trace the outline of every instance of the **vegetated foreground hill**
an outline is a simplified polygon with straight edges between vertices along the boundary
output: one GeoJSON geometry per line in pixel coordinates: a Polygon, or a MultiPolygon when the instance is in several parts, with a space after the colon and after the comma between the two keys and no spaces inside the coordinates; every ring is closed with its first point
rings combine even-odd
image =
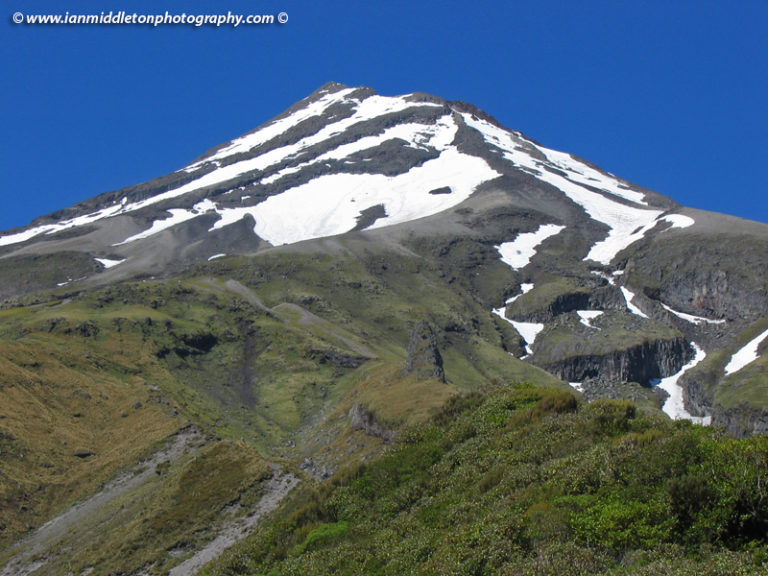
{"type": "Polygon", "coordinates": [[[717,573],[721,565],[760,569],[765,538],[763,439],[729,439],[767,431],[768,231],[765,225],[689,209],[502,127],[471,105],[418,94],[390,98],[330,83],[253,132],[214,149],[172,175],[92,199],[0,236],[0,574],[192,574],[244,535],[293,490],[292,504],[223,566],[232,573],[308,571],[312,573],[564,573],[629,569],[646,573],[685,572],[682,556],[701,551],[690,565],[717,573]],[[711,429],[671,422],[669,418],[715,424],[711,429]],[[395,454],[369,466],[389,446],[395,454]]]}
{"type": "Polygon", "coordinates": [[[249,539],[204,573],[209,575],[296,574],[422,574],[597,575],[604,574],[747,575],[768,573],[768,510],[764,482],[768,466],[768,443],[764,436],[735,441],[711,429],[668,420],[625,401],[601,400],[582,405],[570,392],[521,385],[455,398],[432,421],[404,431],[398,444],[376,462],[349,467],[313,491],[298,493],[249,539]]]}

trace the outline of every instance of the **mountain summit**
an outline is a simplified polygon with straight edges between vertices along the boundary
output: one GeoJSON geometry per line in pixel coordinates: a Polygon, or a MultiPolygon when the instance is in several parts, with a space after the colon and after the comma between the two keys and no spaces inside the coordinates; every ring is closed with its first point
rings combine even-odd
{"type": "Polygon", "coordinates": [[[491,117],[466,104],[441,100],[421,93],[385,98],[366,88],[350,88],[337,84],[327,84],[271,121],[249,133],[211,151],[175,173],[141,185],[105,195],[37,220],[31,227],[0,236],[0,246],[14,246],[33,240],[79,239],[66,244],[131,259],[148,238],[158,245],[157,235],[172,236],[184,236],[183,230],[206,226],[208,234],[194,233],[204,245],[240,252],[267,244],[275,246],[409,222],[450,210],[471,198],[501,190],[515,194],[509,204],[538,211],[551,220],[573,226],[585,216],[592,220],[595,239],[584,259],[607,265],[619,251],[654,231],[691,226],[695,220],[678,212],[673,202],[623,181],[569,155],[543,148],[519,133],[504,129],[491,117]],[[254,234],[245,247],[231,228],[240,228],[245,220],[254,234]],[[532,190],[553,188],[560,194],[531,194],[532,190]]]}

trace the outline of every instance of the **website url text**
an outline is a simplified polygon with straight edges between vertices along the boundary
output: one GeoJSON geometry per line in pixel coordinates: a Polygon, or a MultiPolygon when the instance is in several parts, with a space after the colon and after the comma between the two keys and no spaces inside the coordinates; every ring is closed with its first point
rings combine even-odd
{"type": "Polygon", "coordinates": [[[229,12],[225,14],[172,14],[167,11],[163,14],[142,14],[123,11],[111,11],[98,14],[71,14],[67,12],[63,14],[24,14],[16,11],[12,16],[12,21],[17,24],[36,25],[148,25],[154,27],[169,25],[216,26],[214,27],[229,26],[236,28],[241,25],[267,25],[276,23],[285,24],[288,20],[288,15],[284,11],[277,14],[252,14],[246,15],[229,12]]]}

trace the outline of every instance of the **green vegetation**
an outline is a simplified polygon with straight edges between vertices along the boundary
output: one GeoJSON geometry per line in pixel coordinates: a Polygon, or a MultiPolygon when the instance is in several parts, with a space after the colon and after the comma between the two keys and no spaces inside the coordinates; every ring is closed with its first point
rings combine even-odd
{"type": "MultiPolygon", "coordinates": [[[[704,574],[764,572],[766,440],[731,441],[712,431],[669,421],[659,413],[627,402],[598,401],[584,407],[564,384],[539,368],[507,354],[520,346],[513,328],[489,312],[502,293],[522,278],[499,261],[491,240],[415,245],[425,258],[411,252],[358,249],[358,254],[303,252],[301,247],[212,261],[175,280],[133,281],[84,292],[29,295],[0,308],[0,547],[5,561],[14,551],[6,546],[125,474],[141,474],[141,462],[164,449],[179,430],[200,429],[199,439],[186,451],[155,464],[149,476],[86,517],[43,551],[62,550],[44,569],[49,573],[166,572],[214,537],[226,521],[253,510],[271,473],[266,457],[303,478],[287,506],[208,572],[212,574],[704,574]],[[434,328],[447,382],[402,374],[412,326],[423,318],[434,328]],[[312,478],[336,472],[329,480],[314,485],[312,478]],[[528,381],[547,389],[503,384],[528,381]]],[[[618,312],[606,312],[588,329],[574,313],[563,312],[537,340],[537,359],[576,357],[680,336],[673,328],[618,312]]],[[[571,281],[542,277],[541,286],[525,297],[540,309],[589,295],[571,281]]],[[[764,377],[762,360],[743,372],[758,403],[764,377]]],[[[752,398],[727,379],[734,397],[752,398]]],[[[712,356],[710,365],[721,371],[725,357],[712,356]]]]}
{"type": "Polygon", "coordinates": [[[760,414],[765,407],[768,396],[768,354],[762,353],[759,358],[734,374],[725,377],[725,369],[733,355],[750,341],[768,328],[768,318],[763,318],[752,325],[737,337],[731,345],[713,353],[691,371],[687,378],[701,386],[705,394],[719,410],[740,409],[746,414],[754,413],[760,414]]]}
{"type": "Polygon", "coordinates": [[[641,318],[633,314],[608,311],[592,321],[593,329],[581,323],[576,313],[570,313],[559,317],[557,322],[547,325],[535,341],[536,361],[543,365],[565,362],[576,357],[616,355],[631,348],[651,344],[656,341],[674,341],[682,338],[682,334],[673,328],[654,320],[641,318]]]}
{"type": "Polygon", "coordinates": [[[371,463],[347,467],[326,483],[298,492],[275,517],[205,572],[208,576],[319,574],[559,574],[591,574],[750,575],[768,573],[768,505],[766,479],[768,472],[768,439],[733,440],[709,429],[639,411],[630,402],[601,400],[582,407],[569,392],[520,385],[480,395],[455,396],[432,421],[408,429],[387,455],[371,463]]]}
{"type": "Polygon", "coordinates": [[[565,277],[555,277],[537,287],[533,290],[520,296],[509,306],[508,311],[511,317],[545,316],[550,318],[557,313],[557,307],[561,300],[569,299],[573,301],[587,301],[591,291],[589,287],[579,284],[573,279],[565,277]]]}

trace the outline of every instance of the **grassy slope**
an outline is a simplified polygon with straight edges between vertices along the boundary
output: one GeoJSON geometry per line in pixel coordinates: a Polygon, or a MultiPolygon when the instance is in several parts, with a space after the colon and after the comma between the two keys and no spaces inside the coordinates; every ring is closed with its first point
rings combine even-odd
{"type": "MultiPolygon", "coordinates": [[[[152,364],[141,347],[133,340],[89,339],[81,337],[30,331],[20,337],[9,338],[7,332],[0,342],[0,448],[2,452],[2,475],[0,479],[0,505],[3,510],[3,530],[0,537],[4,543],[79,499],[97,490],[100,484],[151,451],[162,440],[185,424],[162,394],[149,391],[147,380],[164,376],[161,367],[152,364]],[[93,456],[82,458],[74,454],[80,451],[94,452],[93,456]]],[[[7,328],[11,315],[22,315],[15,311],[2,313],[2,325],[7,328]]]]}
{"type": "MultiPolygon", "coordinates": [[[[265,256],[218,261],[180,281],[127,283],[70,296],[63,300],[39,295],[26,307],[0,310],[0,396],[0,448],[4,456],[0,490],[3,513],[3,546],[82,498],[156,450],[164,439],[192,422],[212,437],[240,440],[264,454],[299,463],[309,455],[333,469],[348,462],[368,459],[381,450],[381,440],[349,429],[346,414],[355,403],[364,407],[383,425],[394,429],[429,419],[457,390],[483,389],[493,382],[528,380],[563,386],[541,370],[511,358],[501,347],[501,337],[491,316],[467,294],[457,293],[431,270],[419,270],[414,257],[377,256],[361,262],[353,258],[265,256]],[[412,324],[425,317],[437,328],[449,382],[418,381],[401,373],[412,324]],[[356,368],[326,360],[327,356],[360,357],[363,350],[370,359],[356,368]],[[250,293],[228,287],[227,280],[238,279],[250,293]],[[94,453],[84,459],[73,455],[82,450],[94,453]]],[[[208,513],[259,489],[242,479],[220,494],[214,506],[186,511],[190,518],[185,530],[164,529],[162,539],[150,529],[175,507],[171,493],[191,464],[184,460],[168,464],[166,481],[145,484],[121,498],[124,521],[103,524],[99,539],[87,536],[90,523],[71,535],[73,550],[56,562],[96,568],[96,574],[153,561],[167,567],[178,561],[166,551],[200,542],[212,520],[208,513]],[[93,542],[83,549],[82,537],[93,542]]],[[[248,460],[259,463],[256,451],[248,460]]]]}
{"type": "Polygon", "coordinates": [[[589,574],[748,575],[768,573],[768,512],[762,480],[768,470],[768,444],[765,438],[737,441],[721,437],[716,431],[639,412],[631,403],[602,400],[581,408],[568,392],[520,387],[501,389],[486,396],[470,395],[457,399],[430,423],[413,428],[382,460],[344,470],[331,482],[296,494],[283,510],[249,539],[206,570],[205,575],[386,574],[589,574]]]}

